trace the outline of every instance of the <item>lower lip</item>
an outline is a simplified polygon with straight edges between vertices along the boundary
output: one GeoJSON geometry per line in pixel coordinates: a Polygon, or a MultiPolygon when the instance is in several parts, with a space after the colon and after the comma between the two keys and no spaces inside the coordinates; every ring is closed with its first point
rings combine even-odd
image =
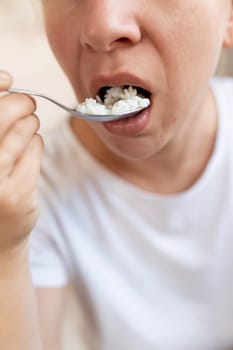
{"type": "Polygon", "coordinates": [[[108,122],[104,122],[103,125],[111,134],[123,136],[133,136],[139,134],[145,129],[148,124],[150,120],[150,109],[149,107],[144,110],[135,116],[135,117],[123,119],[115,121],[108,122]]]}

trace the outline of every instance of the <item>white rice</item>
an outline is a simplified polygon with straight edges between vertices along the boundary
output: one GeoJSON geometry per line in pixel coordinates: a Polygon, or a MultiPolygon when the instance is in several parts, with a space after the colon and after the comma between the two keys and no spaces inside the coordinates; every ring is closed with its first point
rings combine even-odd
{"type": "Polygon", "coordinates": [[[147,108],[150,104],[150,99],[139,96],[136,89],[131,86],[127,88],[121,87],[113,87],[108,89],[104,98],[103,102],[99,96],[97,96],[96,99],[91,98],[87,98],[84,102],[78,104],[76,108],[78,112],[98,115],[119,114],[126,112],[130,112],[136,110],[140,108],[147,108]]]}

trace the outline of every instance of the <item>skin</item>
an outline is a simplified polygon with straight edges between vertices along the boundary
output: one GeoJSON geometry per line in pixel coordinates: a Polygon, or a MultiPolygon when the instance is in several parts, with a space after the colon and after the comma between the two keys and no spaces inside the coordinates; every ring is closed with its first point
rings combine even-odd
{"type": "MultiPolygon", "coordinates": [[[[36,106],[32,99],[22,95],[5,95],[0,98],[0,113],[1,119],[0,142],[0,264],[0,281],[1,285],[0,294],[1,313],[0,318],[0,342],[2,350],[14,350],[18,349],[37,350],[41,349],[41,344],[35,294],[32,284],[28,259],[28,236],[38,217],[37,194],[37,182],[39,174],[43,146],[41,138],[37,133],[39,126],[39,121],[34,113],[36,106]]],[[[0,92],[4,91],[9,88],[12,83],[12,78],[5,72],[0,72],[0,92]]]]}
{"type": "Polygon", "coordinates": [[[232,2],[228,0],[200,0],[196,1],[175,0],[171,1],[133,0],[124,1],[124,5],[113,0],[99,1],[73,1],[61,0],[56,11],[57,2],[44,0],[44,8],[48,37],[54,53],[70,80],[79,101],[87,97],[95,97],[95,92],[91,85],[91,81],[96,78],[124,72],[136,74],[145,82],[153,96],[150,123],[142,133],[128,137],[112,135],[100,124],[76,120],[72,120],[72,126],[75,132],[89,151],[106,166],[127,180],[152,192],[163,193],[177,193],[190,187],[198,178],[204,170],[213,150],[217,127],[217,114],[214,99],[208,87],[209,80],[214,74],[222,46],[228,44],[232,29],[232,2]]]}
{"type": "MultiPolygon", "coordinates": [[[[122,7],[122,1],[108,0],[44,0],[44,10],[48,36],[53,50],[72,84],[78,99],[82,100],[96,93],[90,83],[97,73],[103,76],[119,72],[137,74],[147,85],[153,96],[150,121],[145,130],[139,134],[127,137],[112,135],[101,124],[84,122],[77,119],[71,121],[74,132],[93,155],[107,167],[129,181],[152,192],[173,193],[186,189],[198,178],[205,167],[213,150],[217,127],[217,114],[214,99],[208,87],[208,81],[214,72],[222,46],[233,46],[232,0],[124,0],[122,7]]],[[[0,291],[1,310],[0,317],[0,342],[2,350],[38,350],[45,349],[42,338],[46,340],[46,349],[58,349],[54,335],[59,333],[46,323],[48,337],[40,335],[36,297],[31,280],[28,258],[28,237],[38,218],[37,187],[43,148],[43,143],[37,132],[39,128],[38,118],[34,114],[36,106],[32,99],[23,95],[6,94],[0,97],[1,128],[0,133],[0,291]]],[[[6,72],[0,72],[0,92],[5,91],[12,85],[12,79],[6,72]]],[[[49,320],[42,311],[50,296],[47,289],[41,298],[40,311],[42,319],[49,320]]],[[[50,295],[53,306],[60,310],[60,301],[54,299],[60,291],[53,291],[50,295]]],[[[57,311],[53,309],[54,313],[50,319],[56,320],[57,311]]]]}

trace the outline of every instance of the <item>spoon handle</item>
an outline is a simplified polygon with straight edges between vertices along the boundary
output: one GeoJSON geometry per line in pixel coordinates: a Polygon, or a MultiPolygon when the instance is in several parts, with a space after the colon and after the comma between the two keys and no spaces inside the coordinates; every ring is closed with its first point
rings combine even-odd
{"type": "Polygon", "coordinates": [[[104,122],[118,119],[120,117],[115,116],[103,115],[91,115],[79,112],[76,109],[70,108],[64,105],[52,98],[39,92],[29,90],[21,89],[11,88],[7,90],[10,93],[20,93],[31,96],[35,96],[43,98],[53,103],[67,112],[74,116],[84,120],[96,121],[97,122],[104,122]]]}
{"type": "Polygon", "coordinates": [[[19,93],[31,96],[35,96],[43,98],[53,103],[64,110],[72,115],[81,119],[86,120],[100,122],[105,122],[114,121],[131,117],[135,116],[137,114],[142,111],[146,107],[135,109],[135,110],[123,113],[116,114],[110,115],[112,114],[106,115],[99,115],[84,113],[82,113],[78,111],[74,108],[70,108],[64,105],[52,98],[39,92],[29,90],[21,89],[11,88],[7,90],[10,93],[19,93]]]}
{"type": "Polygon", "coordinates": [[[71,113],[73,112],[73,109],[70,108],[64,105],[52,98],[46,95],[42,94],[41,93],[29,90],[19,89],[11,88],[7,90],[9,91],[7,92],[14,93],[21,93],[23,94],[35,96],[43,98],[55,104],[64,110],[71,113]]]}

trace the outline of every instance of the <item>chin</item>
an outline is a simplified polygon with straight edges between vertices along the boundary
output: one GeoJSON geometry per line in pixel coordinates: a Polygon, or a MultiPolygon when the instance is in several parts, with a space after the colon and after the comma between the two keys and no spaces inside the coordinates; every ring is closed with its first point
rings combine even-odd
{"type": "Polygon", "coordinates": [[[125,160],[132,161],[144,161],[158,154],[161,148],[157,145],[153,145],[141,140],[136,140],[135,142],[131,142],[126,140],[123,141],[125,142],[116,143],[110,143],[106,144],[107,148],[114,154],[120,158],[125,160]]]}

